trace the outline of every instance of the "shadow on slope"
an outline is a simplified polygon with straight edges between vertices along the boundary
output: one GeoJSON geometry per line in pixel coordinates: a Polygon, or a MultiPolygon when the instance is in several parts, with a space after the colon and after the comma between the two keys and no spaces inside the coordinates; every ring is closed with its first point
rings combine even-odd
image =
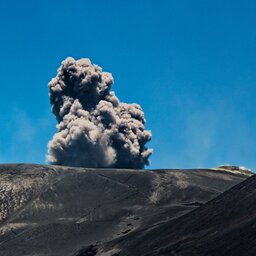
{"type": "Polygon", "coordinates": [[[220,256],[224,255],[241,256],[251,256],[256,255],[256,174],[243,182],[230,189],[199,208],[179,218],[153,228],[147,228],[105,245],[105,252],[114,248],[118,249],[119,253],[114,255],[138,255],[142,256],[165,255],[184,256],[199,255],[220,256]]]}

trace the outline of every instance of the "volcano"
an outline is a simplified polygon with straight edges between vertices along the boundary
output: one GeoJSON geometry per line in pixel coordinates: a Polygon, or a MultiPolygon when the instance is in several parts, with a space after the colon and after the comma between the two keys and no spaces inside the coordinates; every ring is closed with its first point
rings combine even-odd
{"type": "Polygon", "coordinates": [[[256,178],[238,172],[234,173],[223,170],[200,169],[194,170],[139,170],[117,169],[95,169],[26,164],[9,164],[0,166],[0,255],[7,256],[23,255],[58,256],[115,255],[256,255],[254,221],[256,215],[255,208],[255,194],[256,178]],[[250,254],[242,254],[245,249],[250,254]]]}

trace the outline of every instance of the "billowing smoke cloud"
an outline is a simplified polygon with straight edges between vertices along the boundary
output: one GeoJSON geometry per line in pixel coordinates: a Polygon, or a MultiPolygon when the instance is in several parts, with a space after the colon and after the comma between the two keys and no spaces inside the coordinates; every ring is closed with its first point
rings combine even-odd
{"type": "Polygon", "coordinates": [[[57,76],[50,81],[49,86],[49,93],[52,111],[58,120],[57,131],[53,138],[48,145],[48,161],[52,164],[83,167],[104,167],[127,168],[142,168],[150,163],[148,159],[153,151],[144,145],[151,139],[151,132],[144,129],[145,120],[144,114],[141,108],[138,104],[128,104],[120,102],[111,89],[113,82],[113,78],[111,74],[107,72],[102,72],[102,68],[97,65],[92,64],[90,60],[85,58],[76,60],[70,57],[63,61],[59,69],[57,76]]]}

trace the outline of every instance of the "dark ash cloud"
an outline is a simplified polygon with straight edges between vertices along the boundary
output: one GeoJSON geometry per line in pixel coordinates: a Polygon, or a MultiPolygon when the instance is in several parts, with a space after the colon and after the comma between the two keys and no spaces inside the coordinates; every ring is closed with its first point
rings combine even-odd
{"type": "Polygon", "coordinates": [[[127,168],[142,168],[150,163],[148,159],[152,153],[152,149],[148,149],[145,145],[151,138],[151,132],[144,129],[145,120],[144,114],[139,104],[128,104],[120,102],[111,89],[113,82],[113,78],[111,74],[103,71],[98,65],[92,64],[90,60],[85,58],[76,60],[70,57],[63,61],[58,71],[58,75],[49,82],[49,93],[52,110],[58,122],[57,131],[53,138],[48,145],[48,161],[52,164],[83,167],[104,167],[127,168]]]}

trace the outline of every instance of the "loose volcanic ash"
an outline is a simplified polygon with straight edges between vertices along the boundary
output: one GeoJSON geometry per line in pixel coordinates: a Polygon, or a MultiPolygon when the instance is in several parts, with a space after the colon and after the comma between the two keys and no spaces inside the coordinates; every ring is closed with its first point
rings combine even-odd
{"type": "Polygon", "coordinates": [[[70,57],[63,61],[58,71],[58,75],[49,82],[49,93],[52,110],[58,122],[57,131],[48,145],[48,160],[50,164],[83,167],[101,167],[130,168],[139,169],[149,164],[148,158],[152,153],[152,149],[149,149],[145,146],[147,142],[151,140],[151,132],[144,128],[145,121],[144,114],[139,104],[128,104],[120,102],[111,89],[113,82],[113,78],[111,74],[107,72],[103,72],[101,67],[92,63],[89,59],[85,58],[76,60],[70,57]]]}

